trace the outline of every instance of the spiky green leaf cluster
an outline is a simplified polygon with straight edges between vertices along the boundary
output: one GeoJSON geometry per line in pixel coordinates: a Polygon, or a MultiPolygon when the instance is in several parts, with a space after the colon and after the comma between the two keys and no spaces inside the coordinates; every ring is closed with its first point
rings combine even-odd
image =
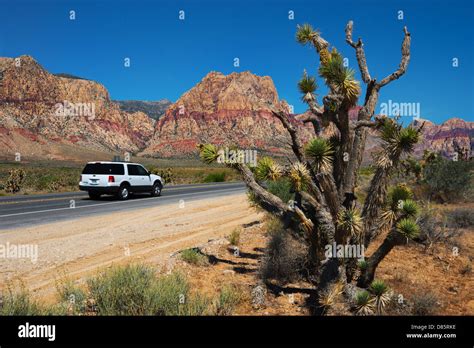
{"type": "Polygon", "coordinates": [[[297,162],[292,164],[290,169],[289,176],[291,182],[296,191],[300,191],[304,189],[309,181],[310,181],[310,173],[306,165],[300,162],[297,162]]]}
{"type": "Polygon", "coordinates": [[[411,126],[404,128],[393,119],[386,118],[383,123],[380,129],[380,137],[383,142],[383,151],[379,152],[376,157],[376,164],[380,167],[386,168],[393,165],[395,161],[399,159],[400,155],[412,152],[416,144],[420,139],[420,131],[411,126]]]}
{"type": "Polygon", "coordinates": [[[218,149],[214,144],[200,144],[198,146],[200,153],[200,157],[203,162],[207,164],[210,164],[216,161],[219,156],[218,149]]]}
{"type": "Polygon", "coordinates": [[[406,217],[410,217],[415,218],[419,213],[419,208],[418,204],[414,201],[410,199],[406,199],[408,200],[403,201],[402,208],[401,206],[401,211],[402,215],[406,217]]]}
{"type": "Polygon", "coordinates": [[[334,89],[341,94],[347,99],[353,102],[356,101],[360,93],[360,86],[358,81],[354,77],[354,70],[344,66],[343,61],[343,57],[334,48],[326,63],[321,65],[319,69],[320,75],[325,79],[328,86],[334,89]]]}
{"type": "Polygon", "coordinates": [[[309,141],[305,148],[305,153],[311,161],[315,168],[317,172],[329,173],[332,168],[333,157],[334,151],[329,141],[323,138],[314,138],[309,141]]]}
{"type": "Polygon", "coordinates": [[[410,239],[416,238],[419,234],[420,230],[419,227],[415,221],[411,218],[404,218],[397,223],[397,231],[402,234],[406,237],[410,239]]]}
{"type": "Polygon", "coordinates": [[[388,197],[388,201],[390,206],[392,210],[397,211],[401,206],[401,202],[405,201],[412,198],[413,194],[410,188],[404,184],[399,184],[395,186],[394,186],[389,190],[388,197]]]}
{"type": "Polygon", "coordinates": [[[352,208],[350,209],[341,209],[338,215],[337,223],[339,227],[345,231],[349,232],[353,236],[357,236],[361,234],[362,228],[362,220],[357,210],[352,208]]]}
{"type": "Polygon", "coordinates": [[[356,314],[361,315],[369,315],[374,313],[375,306],[374,305],[374,301],[371,297],[368,291],[364,290],[356,293],[356,314]]]}
{"type": "Polygon", "coordinates": [[[311,101],[315,99],[315,97],[314,93],[317,88],[317,84],[315,78],[307,74],[306,70],[305,70],[302,78],[298,83],[298,87],[299,91],[303,94],[302,99],[306,102],[311,101]]]}
{"type": "Polygon", "coordinates": [[[385,310],[386,307],[389,303],[391,299],[391,292],[388,286],[381,280],[374,280],[369,287],[369,291],[374,295],[375,299],[375,307],[378,314],[382,314],[385,310]]]}
{"type": "Polygon", "coordinates": [[[266,180],[276,180],[281,177],[282,171],[281,166],[276,163],[271,157],[265,156],[259,160],[255,169],[255,173],[256,179],[261,181],[266,180]]]}
{"type": "Polygon", "coordinates": [[[308,44],[312,44],[315,38],[317,37],[318,33],[319,32],[315,31],[311,25],[307,23],[305,23],[305,24],[297,26],[296,38],[297,42],[304,45],[308,44]]]}

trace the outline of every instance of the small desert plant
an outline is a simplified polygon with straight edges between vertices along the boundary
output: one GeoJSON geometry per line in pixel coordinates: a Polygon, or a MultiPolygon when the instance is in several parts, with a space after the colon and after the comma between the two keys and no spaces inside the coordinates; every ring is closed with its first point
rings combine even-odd
{"type": "Polygon", "coordinates": [[[20,191],[23,185],[25,178],[26,175],[24,170],[22,169],[13,169],[9,171],[9,175],[5,184],[5,191],[11,193],[16,193],[20,191]]]}
{"type": "Polygon", "coordinates": [[[260,269],[260,275],[263,280],[273,279],[283,283],[294,281],[301,278],[302,274],[305,269],[305,261],[307,254],[307,247],[287,234],[285,230],[280,230],[272,234],[266,248],[266,252],[260,269]]]}
{"type": "Polygon", "coordinates": [[[235,307],[242,299],[242,295],[237,287],[232,285],[226,285],[221,289],[216,305],[216,315],[231,315],[235,307]]]}
{"type": "Polygon", "coordinates": [[[364,290],[363,290],[356,293],[356,299],[355,297],[356,306],[355,310],[357,315],[369,315],[373,314],[375,309],[374,300],[370,295],[368,291],[364,290]]]}
{"type": "Polygon", "coordinates": [[[16,292],[12,289],[8,287],[7,291],[2,294],[0,308],[0,314],[10,316],[18,316],[22,315],[29,316],[44,315],[45,312],[36,301],[32,299],[30,293],[23,288],[16,292]]]}
{"type": "Polygon", "coordinates": [[[427,165],[424,170],[424,176],[432,196],[442,201],[452,201],[458,199],[471,193],[472,189],[472,184],[474,161],[456,161],[444,159],[440,157],[438,159],[428,164],[427,165]]]}
{"type": "Polygon", "coordinates": [[[332,306],[336,304],[343,292],[344,288],[344,284],[340,282],[337,282],[326,288],[319,297],[319,303],[326,313],[332,306]]]}
{"type": "Polygon", "coordinates": [[[378,315],[383,314],[385,310],[391,299],[391,292],[388,286],[381,280],[375,280],[370,284],[369,290],[373,295],[375,299],[375,308],[378,315]]]}
{"type": "Polygon", "coordinates": [[[74,285],[74,284],[71,280],[67,279],[57,285],[57,289],[59,297],[59,299],[64,305],[68,314],[82,314],[86,312],[86,308],[87,296],[86,291],[74,285]]]}
{"type": "Polygon", "coordinates": [[[294,194],[292,191],[292,186],[290,181],[286,178],[281,178],[275,181],[270,181],[268,184],[268,191],[277,196],[284,202],[287,203],[294,198],[294,194]]]}
{"type": "Polygon", "coordinates": [[[422,316],[431,315],[435,313],[437,305],[437,299],[435,295],[430,292],[424,292],[415,295],[412,300],[413,304],[412,310],[412,314],[415,315],[422,316]]]}
{"type": "Polygon", "coordinates": [[[192,248],[181,251],[180,255],[182,260],[190,264],[196,265],[199,266],[203,266],[208,265],[208,258],[197,248],[192,248]]]}
{"type": "Polygon", "coordinates": [[[474,212],[467,208],[461,208],[450,211],[446,211],[445,215],[447,219],[447,226],[451,228],[469,228],[474,226],[474,212]]]}
{"type": "Polygon", "coordinates": [[[235,229],[234,229],[228,237],[230,244],[235,246],[239,245],[240,241],[240,238],[241,230],[237,228],[235,229]]]}
{"type": "Polygon", "coordinates": [[[226,178],[226,173],[224,172],[220,172],[216,173],[211,173],[206,176],[203,181],[204,183],[219,182],[225,182],[226,178]]]}
{"type": "Polygon", "coordinates": [[[103,315],[143,315],[150,314],[150,305],[151,295],[150,290],[153,286],[155,279],[155,274],[151,268],[141,265],[130,265],[123,267],[119,267],[113,268],[87,281],[91,296],[95,299],[97,306],[98,314],[103,315]]]}

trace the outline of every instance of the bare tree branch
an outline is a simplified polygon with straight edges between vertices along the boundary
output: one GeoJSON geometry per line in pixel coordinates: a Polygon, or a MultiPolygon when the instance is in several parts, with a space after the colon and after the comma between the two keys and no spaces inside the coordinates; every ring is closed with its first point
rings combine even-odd
{"type": "Polygon", "coordinates": [[[362,79],[365,83],[369,83],[371,81],[371,77],[368,69],[364,50],[362,41],[359,37],[357,44],[352,41],[352,37],[353,21],[349,21],[347,25],[345,30],[346,36],[346,42],[356,50],[356,55],[361,73],[362,79]]]}
{"type": "Polygon", "coordinates": [[[379,87],[382,87],[391,82],[397,79],[405,73],[407,69],[409,63],[410,57],[410,52],[411,36],[407,29],[406,25],[404,28],[404,39],[402,45],[401,52],[402,50],[402,56],[400,64],[398,70],[383,79],[378,83],[379,87]]]}

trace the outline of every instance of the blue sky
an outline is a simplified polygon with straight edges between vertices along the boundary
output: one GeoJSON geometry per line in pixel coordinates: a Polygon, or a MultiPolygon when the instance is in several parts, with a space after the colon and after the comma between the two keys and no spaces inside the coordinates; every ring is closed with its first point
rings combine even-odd
{"type": "MultiPolygon", "coordinates": [[[[380,79],[394,71],[399,64],[403,25],[407,25],[412,35],[412,59],[406,75],[382,89],[380,101],[419,103],[422,117],[438,123],[455,116],[474,121],[474,2],[470,0],[412,0],[310,1],[296,0],[252,1],[248,0],[230,1],[88,1],[44,1],[0,0],[0,56],[15,57],[25,53],[31,55],[50,72],[65,72],[97,81],[105,85],[114,99],[156,100],[166,98],[174,101],[198,82],[210,71],[220,71],[226,74],[248,70],[259,75],[271,75],[280,96],[294,106],[297,113],[306,109],[295,86],[305,68],[312,74],[316,74],[318,60],[313,50],[298,44],[294,38],[297,24],[308,22],[321,31],[324,37],[349,59],[350,65],[358,71],[353,49],[344,42],[344,29],[348,20],[354,20],[354,36],[364,39],[367,58],[371,75],[380,79]],[[69,20],[69,10],[76,11],[76,21],[69,20]],[[125,57],[131,58],[131,68],[124,68],[125,57]],[[185,21],[179,20],[179,10],[185,10],[185,21]],[[459,58],[458,68],[452,67],[452,58],[459,58]],[[289,20],[287,13],[294,10],[295,20],[289,20]],[[397,19],[399,9],[404,12],[404,20],[397,19]],[[240,61],[240,67],[233,67],[236,56],[240,61]]],[[[322,86],[318,94],[324,95],[325,90],[322,86]]]]}

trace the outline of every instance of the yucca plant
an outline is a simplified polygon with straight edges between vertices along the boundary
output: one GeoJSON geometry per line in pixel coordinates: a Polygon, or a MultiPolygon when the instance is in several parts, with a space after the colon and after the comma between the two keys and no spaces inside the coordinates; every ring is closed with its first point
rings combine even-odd
{"type": "Polygon", "coordinates": [[[342,282],[338,282],[326,288],[323,292],[319,298],[319,303],[322,308],[323,306],[323,308],[325,312],[335,305],[338,300],[342,294],[344,290],[344,285],[342,282]]]}
{"type": "Polygon", "coordinates": [[[297,163],[292,164],[290,169],[289,176],[290,180],[292,183],[296,191],[300,191],[303,190],[310,179],[310,174],[308,169],[305,164],[304,164],[300,162],[295,162],[297,163]]]}
{"type": "Polygon", "coordinates": [[[407,238],[412,239],[418,236],[419,234],[419,227],[416,222],[416,221],[411,218],[404,218],[398,222],[396,227],[397,231],[407,238]]]}
{"type": "Polygon", "coordinates": [[[317,84],[315,78],[307,74],[306,70],[305,69],[303,75],[302,79],[298,82],[298,87],[299,91],[303,94],[302,99],[305,102],[309,102],[315,100],[315,95],[314,93],[317,88],[317,84]]]}
{"type": "Polygon", "coordinates": [[[314,138],[309,141],[305,148],[305,153],[311,160],[317,172],[328,173],[330,172],[332,168],[333,156],[334,152],[332,147],[328,140],[321,138],[314,138]]]}
{"type": "Polygon", "coordinates": [[[365,290],[363,290],[358,292],[357,291],[355,300],[356,302],[356,306],[355,310],[357,315],[364,315],[362,316],[370,315],[374,313],[375,307],[374,299],[371,297],[369,292],[365,290]]]}
{"type": "Polygon", "coordinates": [[[274,181],[281,177],[282,173],[282,169],[280,165],[278,165],[271,157],[265,156],[267,157],[263,157],[259,160],[255,169],[255,173],[256,179],[262,181],[266,180],[270,180],[274,181]]]}
{"type": "Polygon", "coordinates": [[[318,53],[323,49],[327,47],[328,45],[327,41],[323,39],[318,31],[314,29],[311,25],[306,23],[307,24],[299,25],[297,27],[296,40],[301,44],[305,45],[309,44],[315,47],[318,53]]]}
{"type": "Polygon", "coordinates": [[[218,150],[216,146],[212,144],[199,144],[198,147],[200,151],[200,157],[203,162],[207,164],[210,164],[216,161],[219,156],[218,150]]]}
{"type": "Polygon", "coordinates": [[[329,87],[335,89],[342,94],[345,98],[354,102],[356,101],[360,93],[360,86],[358,82],[354,77],[355,71],[344,66],[343,61],[343,57],[335,50],[332,51],[329,60],[320,66],[319,71],[320,75],[324,77],[329,87]]]}
{"type": "Polygon", "coordinates": [[[391,300],[391,292],[388,286],[381,280],[374,280],[371,284],[369,288],[370,292],[373,294],[375,301],[374,301],[376,312],[379,315],[384,313],[387,306],[391,300]]]}
{"type": "Polygon", "coordinates": [[[337,223],[339,227],[348,232],[352,236],[359,236],[362,231],[362,220],[358,211],[354,208],[350,208],[348,209],[343,209],[339,212],[338,217],[337,223]]]}

